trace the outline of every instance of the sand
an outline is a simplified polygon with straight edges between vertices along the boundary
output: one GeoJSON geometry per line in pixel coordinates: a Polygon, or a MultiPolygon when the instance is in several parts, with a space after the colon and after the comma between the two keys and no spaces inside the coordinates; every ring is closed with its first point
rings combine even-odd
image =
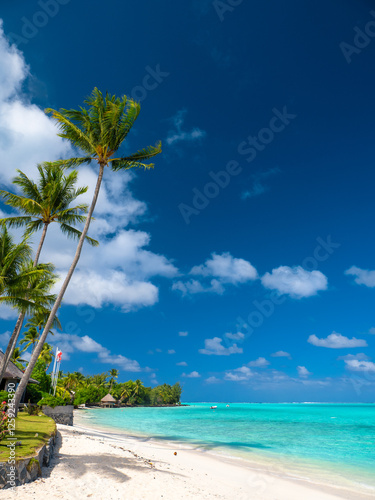
{"type": "Polygon", "coordinates": [[[318,485],[279,477],[265,471],[256,470],[244,460],[222,457],[182,444],[160,442],[144,438],[124,437],[119,438],[106,432],[76,426],[72,427],[58,425],[58,449],[49,468],[43,468],[43,477],[32,483],[2,492],[1,499],[62,499],[149,500],[162,499],[167,500],[190,499],[283,500],[329,500],[366,498],[347,491],[324,491],[318,485]]]}

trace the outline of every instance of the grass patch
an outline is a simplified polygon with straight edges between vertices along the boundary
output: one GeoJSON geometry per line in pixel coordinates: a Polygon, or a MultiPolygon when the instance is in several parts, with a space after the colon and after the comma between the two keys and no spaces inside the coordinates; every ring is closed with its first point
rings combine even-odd
{"type": "MultiPolygon", "coordinates": [[[[56,425],[53,419],[44,415],[38,416],[30,416],[27,414],[19,413],[16,419],[16,427],[15,434],[13,437],[15,441],[22,441],[22,446],[16,446],[16,459],[26,458],[32,456],[36,450],[43,446],[56,431],[56,425]]],[[[7,446],[8,442],[6,438],[0,442],[0,461],[6,461],[10,455],[7,446]]]]}

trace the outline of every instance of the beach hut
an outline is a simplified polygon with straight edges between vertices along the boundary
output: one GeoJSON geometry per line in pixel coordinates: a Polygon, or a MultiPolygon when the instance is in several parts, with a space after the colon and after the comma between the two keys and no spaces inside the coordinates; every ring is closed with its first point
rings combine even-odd
{"type": "Polygon", "coordinates": [[[116,401],[110,393],[109,392],[106,396],[101,399],[101,406],[104,408],[109,408],[114,407],[117,401],[116,401]]]}
{"type": "MultiPolygon", "coordinates": [[[[0,390],[8,390],[8,384],[14,384],[14,386],[11,385],[14,389],[18,384],[23,375],[23,373],[14,363],[10,361],[7,366],[0,386],[0,390]]],[[[37,380],[30,378],[28,383],[40,384],[37,380]]],[[[4,354],[0,350],[0,362],[2,362],[4,354]]]]}

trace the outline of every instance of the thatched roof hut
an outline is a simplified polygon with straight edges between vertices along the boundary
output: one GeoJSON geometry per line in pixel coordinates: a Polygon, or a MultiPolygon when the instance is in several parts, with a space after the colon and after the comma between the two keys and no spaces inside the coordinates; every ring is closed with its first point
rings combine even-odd
{"type": "Polygon", "coordinates": [[[117,402],[109,392],[106,396],[101,399],[101,406],[104,407],[113,407],[117,402]]]}
{"type": "MultiPolygon", "coordinates": [[[[14,363],[10,361],[7,366],[4,375],[3,379],[0,386],[0,390],[7,390],[8,384],[13,383],[18,384],[22,377],[23,373],[14,363]]],[[[37,380],[30,378],[29,383],[40,384],[37,380]]],[[[2,361],[4,356],[4,352],[0,351],[0,364],[2,361]]]]}

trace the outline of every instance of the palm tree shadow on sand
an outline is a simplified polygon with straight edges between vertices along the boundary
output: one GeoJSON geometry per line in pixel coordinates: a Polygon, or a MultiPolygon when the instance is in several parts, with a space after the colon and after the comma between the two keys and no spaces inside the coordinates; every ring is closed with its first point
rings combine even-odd
{"type": "MultiPolygon", "coordinates": [[[[43,467],[42,472],[42,477],[47,478],[51,476],[55,467],[59,465],[64,467],[64,473],[67,477],[78,478],[82,477],[85,473],[95,471],[96,476],[108,479],[112,479],[119,483],[126,482],[132,478],[122,470],[135,471],[139,471],[146,474],[155,472],[154,468],[150,466],[150,461],[136,455],[133,457],[119,457],[119,454],[124,452],[128,454],[133,452],[122,447],[115,443],[112,445],[117,451],[116,455],[112,455],[107,453],[86,455],[67,455],[60,452],[62,444],[62,437],[59,431],[56,438],[55,452],[53,458],[51,459],[49,467],[43,467]]],[[[172,474],[176,476],[176,473],[158,469],[158,473],[172,474]]]]}

